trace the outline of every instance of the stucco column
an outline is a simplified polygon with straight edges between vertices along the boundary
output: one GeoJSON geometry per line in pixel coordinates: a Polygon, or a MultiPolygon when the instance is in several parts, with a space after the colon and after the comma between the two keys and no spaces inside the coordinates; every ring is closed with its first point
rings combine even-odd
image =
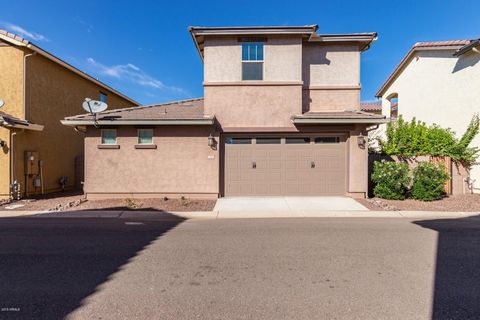
{"type": "Polygon", "coordinates": [[[365,125],[357,124],[351,132],[350,130],[350,137],[348,141],[349,163],[349,171],[348,192],[349,196],[361,198],[365,197],[367,191],[368,179],[368,142],[363,147],[358,145],[358,137],[362,134],[365,138],[366,143],[367,136],[366,127],[365,125]]]}

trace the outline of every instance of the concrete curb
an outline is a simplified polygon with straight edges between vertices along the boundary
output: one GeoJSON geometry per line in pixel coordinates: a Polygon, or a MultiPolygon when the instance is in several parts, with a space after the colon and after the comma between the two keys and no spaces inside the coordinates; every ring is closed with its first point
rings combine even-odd
{"type": "Polygon", "coordinates": [[[0,218],[28,217],[37,218],[109,218],[129,220],[129,219],[164,220],[172,220],[180,218],[187,219],[248,219],[257,218],[261,219],[270,218],[421,218],[455,218],[468,217],[480,215],[480,212],[454,212],[432,211],[326,211],[296,210],[288,211],[261,211],[257,212],[249,211],[241,211],[237,212],[227,211],[179,212],[143,211],[100,211],[86,210],[84,211],[0,211],[0,218]]]}

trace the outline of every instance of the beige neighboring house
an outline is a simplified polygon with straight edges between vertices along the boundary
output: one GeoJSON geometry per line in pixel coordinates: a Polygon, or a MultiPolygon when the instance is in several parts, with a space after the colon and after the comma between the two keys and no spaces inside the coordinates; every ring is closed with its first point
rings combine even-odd
{"type": "Polygon", "coordinates": [[[91,115],[68,117],[62,122],[67,126],[86,127],[85,152],[86,163],[85,178],[85,191],[88,198],[137,197],[165,196],[215,199],[220,196],[303,195],[333,195],[365,197],[367,190],[367,135],[369,126],[387,122],[384,116],[360,111],[360,56],[376,39],[376,33],[336,34],[318,34],[316,25],[303,26],[259,27],[193,27],[189,29],[195,46],[204,64],[204,98],[109,111],[98,114],[97,129],[91,115]]]}
{"type": "Polygon", "coordinates": [[[4,103],[0,110],[0,199],[8,198],[10,194],[10,187],[14,181],[19,182],[21,195],[62,190],[61,177],[67,177],[65,188],[70,189],[81,182],[83,155],[83,136],[64,126],[59,121],[65,117],[77,113],[86,97],[98,100],[103,99],[113,108],[132,107],[138,103],[26,40],[14,34],[0,30],[0,99],[4,103]]]}
{"type": "MultiPolygon", "coordinates": [[[[465,131],[468,124],[474,114],[480,112],[480,40],[454,40],[452,41],[430,42],[416,43],[406,55],[378,91],[376,97],[381,98],[383,115],[394,118],[399,115],[409,121],[414,117],[429,124],[436,123],[443,127],[449,127],[460,137],[465,131]]],[[[469,173],[473,183],[474,192],[480,192],[480,165],[475,165],[469,173]]],[[[480,135],[472,141],[472,146],[480,147],[480,135]]]]}

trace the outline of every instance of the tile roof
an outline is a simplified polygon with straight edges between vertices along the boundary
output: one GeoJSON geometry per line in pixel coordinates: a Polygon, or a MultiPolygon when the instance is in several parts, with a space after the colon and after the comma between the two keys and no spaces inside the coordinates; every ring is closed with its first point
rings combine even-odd
{"type": "Polygon", "coordinates": [[[436,47],[453,46],[457,46],[461,45],[462,46],[467,44],[470,43],[470,40],[451,40],[447,41],[443,41],[425,42],[418,42],[414,44],[414,47],[436,47]]]}
{"type": "Polygon", "coordinates": [[[307,112],[301,115],[296,116],[296,118],[306,118],[327,119],[382,119],[386,117],[382,115],[378,115],[358,110],[346,110],[344,111],[322,112],[307,112]]]}
{"type": "Polygon", "coordinates": [[[26,125],[30,124],[30,122],[26,120],[18,118],[4,112],[0,111],[0,121],[4,121],[9,124],[19,124],[26,125]]]}
{"type": "Polygon", "coordinates": [[[31,122],[27,120],[16,117],[6,113],[2,111],[0,111],[0,126],[19,128],[27,129],[32,130],[43,130],[43,125],[39,125],[31,122]]]}
{"type": "MultiPolygon", "coordinates": [[[[199,98],[195,99],[183,100],[159,104],[148,105],[128,108],[118,109],[102,112],[97,114],[97,120],[129,120],[133,121],[138,120],[195,120],[208,119],[213,118],[204,116],[204,102],[203,98],[199,98]]],[[[77,120],[93,120],[93,116],[90,114],[84,114],[65,118],[65,122],[77,120]]]]}
{"type": "Polygon", "coordinates": [[[360,107],[361,111],[372,112],[377,112],[382,110],[382,106],[380,101],[378,102],[361,102],[360,107]]]}

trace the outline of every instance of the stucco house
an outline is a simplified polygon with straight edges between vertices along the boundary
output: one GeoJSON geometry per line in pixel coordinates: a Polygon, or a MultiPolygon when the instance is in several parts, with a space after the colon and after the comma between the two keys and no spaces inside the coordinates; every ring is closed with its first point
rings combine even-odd
{"type": "Polygon", "coordinates": [[[81,164],[83,157],[83,137],[58,122],[65,117],[76,113],[86,97],[105,101],[114,108],[132,107],[138,103],[19,36],[0,29],[0,97],[2,101],[0,109],[0,199],[10,197],[10,187],[15,182],[20,188],[20,195],[57,191],[64,187],[69,190],[84,177],[76,177],[76,173],[82,173],[81,164]],[[62,177],[68,178],[62,179],[63,185],[59,182],[62,177]]]}
{"type": "MultiPolygon", "coordinates": [[[[401,114],[405,120],[410,120],[414,117],[429,124],[436,123],[443,127],[449,127],[460,137],[464,132],[473,115],[480,112],[480,40],[455,40],[451,41],[429,42],[416,43],[405,56],[377,92],[376,96],[382,100],[382,115],[394,118],[401,114]]],[[[480,166],[475,164],[470,173],[470,177],[473,182],[473,191],[480,192],[480,166]]],[[[480,135],[472,141],[472,146],[480,147],[480,135]]]]}
{"type": "Polygon", "coordinates": [[[290,195],[334,195],[365,197],[367,190],[367,156],[366,139],[369,126],[387,122],[384,116],[360,111],[360,56],[376,39],[376,33],[334,34],[319,34],[317,25],[302,26],[246,27],[193,27],[189,29],[195,46],[204,64],[204,98],[108,111],[97,114],[96,120],[89,114],[64,118],[63,124],[86,130],[85,147],[85,191],[87,198],[138,197],[167,196],[171,197],[214,198],[225,196],[290,195]]]}

